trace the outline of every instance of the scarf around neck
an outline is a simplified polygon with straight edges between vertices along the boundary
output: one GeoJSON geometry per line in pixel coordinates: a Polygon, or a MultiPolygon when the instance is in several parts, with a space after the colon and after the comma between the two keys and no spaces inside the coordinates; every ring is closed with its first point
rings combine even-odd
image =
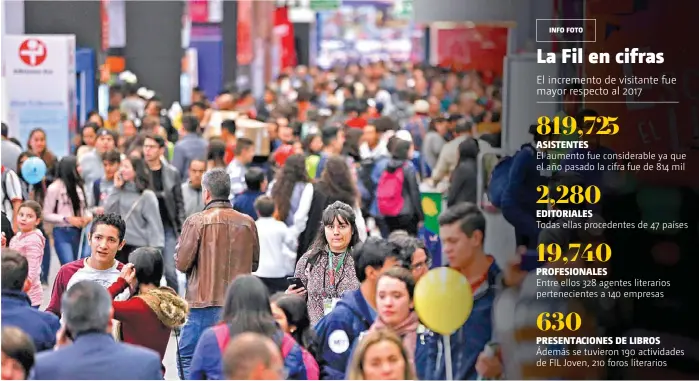
{"type": "Polygon", "coordinates": [[[409,361],[413,371],[416,371],[415,364],[415,356],[417,341],[417,330],[420,324],[416,311],[411,311],[408,317],[399,324],[398,326],[392,327],[387,326],[379,316],[371,327],[370,331],[386,328],[390,329],[400,337],[401,337],[403,345],[406,349],[409,361]]]}

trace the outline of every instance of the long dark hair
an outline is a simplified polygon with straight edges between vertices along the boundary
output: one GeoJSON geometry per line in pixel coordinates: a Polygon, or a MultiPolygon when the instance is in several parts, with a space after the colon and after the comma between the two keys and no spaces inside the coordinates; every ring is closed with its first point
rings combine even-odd
{"type": "Polygon", "coordinates": [[[133,182],[135,185],[139,193],[143,193],[147,189],[153,190],[152,179],[152,175],[150,170],[145,161],[141,158],[130,156],[128,159],[132,165],[135,175],[133,182]]]}
{"type": "Polygon", "coordinates": [[[260,279],[253,275],[242,275],[235,278],[227,290],[225,303],[223,309],[222,320],[229,324],[230,334],[231,337],[244,332],[255,332],[266,336],[271,337],[280,330],[271,311],[269,294],[266,286],[260,279]]]}
{"type": "Polygon", "coordinates": [[[85,196],[84,186],[84,182],[77,170],[78,163],[76,156],[66,156],[59,161],[57,171],[57,177],[62,181],[66,188],[67,194],[71,202],[73,211],[75,216],[82,216],[81,211],[81,202],[78,193],[78,187],[85,196]]]}
{"type": "Polygon", "coordinates": [[[272,190],[272,197],[276,206],[279,220],[285,222],[291,208],[291,200],[294,188],[297,182],[308,183],[309,180],[305,165],[305,156],[301,154],[294,154],[289,157],[282,168],[277,175],[276,181],[272,190]]]}
{"type": "Polygon", "coordinates": [[[224,158],[225,158],[226,144],[222,140],[218,139],[212,139],[209,143],[207,151],[207,165],[208,161],[212,161],[215,167],[221,167],[225,168],[226,164],[224,158]]]}
{"type": "MultiPolygon", "coordinates": [[[[35,152],[45,163],[48,168],[53,168],[55,164],[57,159],[55,155],[49,150],[48,145],[48,141],[43,152],[35,152]]],[[[47,141],[47,135],[45,131],[41,128],[35,128],[30,131],[27,142],[27,150],[31,151],[32,149],[30,143],[33,136],[37,133],[42,133],[47,141]]]]}
{"type": "Polygon", "coordinates": [[[317,262],[320,254],[326,253],[328,242],[325,233],[325,226],[332,226],[336,218],[341,222],[345,222],[351,226],[352,234],[347,248],[350,250],[359,242],[358,230],[356,224],[356,216],[354,211],[348,204],[337,201],[325,208],[321,218],[321,223],[315,240],[311,248],[308,263],[312,266],[317,262]]]}
{"type": "Polygon", "coordinates": [[[315,357],[317,353],[316,334],[311,326],[310,319],[307,308],[307,304],[303,297],[293,294],[287,294],[283,292],[278,292],[271,296],[271,302],[277,305],[284,313],[289,325],[294,325],[297,329],[291,335],[297,343],[307,350],[315,357]]]}
{"type": "Polygon", "coordinates": [[[83,135],[86,129],[91,129],[94,131],[95,135],[101,127],[96,123],[92,122],[88,122],[81,128],[80,133],[80,137],[81,141],[80,145],[86,145],[85,141],[84,140],[83,135]]]}
{"type": "Polygon", "coordinates": [[[352,207],[357,205],[359,198],[359,193],[352,175],[348,166],[344,159],[339,156],[331,156],[327,161],[318,184],[321,190],[329,199],[333,200],[340,201],[352,207]]]}
{"type": "Polygon", "coordinates": [[[311,146],[313,141],[317,138],[321,138],[321,136],[320,135],[316,133],[312,133],[312,134],[307,135],[305,139],[303,141],[303,148],[305,152],[309,155],[318,155],[318,152],[315,152],[311,150],[311,146]]]}

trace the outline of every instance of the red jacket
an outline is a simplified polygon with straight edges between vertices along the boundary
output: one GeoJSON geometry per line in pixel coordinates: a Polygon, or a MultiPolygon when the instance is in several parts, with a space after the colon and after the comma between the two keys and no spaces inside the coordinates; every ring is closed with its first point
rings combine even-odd
{"type": "MultiPolygon", "coordinates": [[[[125,301],[113,301],[114,319],[120,321],[123,342],[141,346],[151,349],[159,353],[162,361],[166,351],[172,328],[183,324],[188,312],[185,301],[180,298],[173,290],[166,288],[159,288],[145,295],[133,297],[125,301]],[[159,309],[164,305],[169,306],[169,312],[176,311],[168,314],[159,309]],[[153,303],[149,306],[146,298],[152,298],[153,303]],[[152,307],[158,308],[158,314],[152,307]]],[[[113,298],[114,298],[129,287],[127,283],[123,278],[119,277],[116,282],[111,285],[108,290],[113,298]]]]}
{"type": "Polygon", "coordinates": [[[368,124],[367,120],[364,119],[360,117],[350,119],[345,122],[348,127],[362,129],[368,124]]]}

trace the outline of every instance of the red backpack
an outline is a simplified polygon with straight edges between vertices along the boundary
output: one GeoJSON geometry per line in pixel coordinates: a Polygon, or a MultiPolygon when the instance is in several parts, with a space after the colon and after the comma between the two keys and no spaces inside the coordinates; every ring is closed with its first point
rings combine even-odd
{"type": "Polygon", "coordinates": [[[392,172],[386,170],[382,173],[378,183],[376,192],[377,198],[378,211],[382,216],[395,217],[399,215],[404,205],[403,191],[404,177],[404,166],[392,172]]]}
{"type": "MultiPolygon", "coordinates": [[[[319,380],[320,374],[319,367],[314,357],[306,349],[299,345],[302,352],[303,363],[306,371],[306,376],[308,380],[319,380]]],[[[213,327],[219,348],[223,354],[230,340],[230,333],[228,324],[220,324],[213,327]]],[[[285,332],[282,340],[281,347],[282,357],[285,359],[291,351],[296,343],[293,337],[286,333],[285,332]]]]}

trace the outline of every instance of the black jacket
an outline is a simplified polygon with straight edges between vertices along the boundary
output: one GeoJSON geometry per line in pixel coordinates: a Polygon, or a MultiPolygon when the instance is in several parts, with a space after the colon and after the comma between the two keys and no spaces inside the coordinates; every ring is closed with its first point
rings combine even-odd
{"type": "Polygon", "coordinates": [[[456,168],[452,173],[451,183],[447,199],[448,208],[460,202],[468,202],[477,203],[477,157],[479,150],[476,140],[472,139],[468,139],[460,144],[459,149],[460,153],[459,163],[456,168]]]}
{"type": "MultiPolygon", "coordinates": [[[[163,190],[162,195],[164,198],[168,215],[162,217],[167,217],[171,224],[179,235],[181,231],[184,220],[184,203],[181,188],[182,181],[178,170],[173,166],[163,161],[162,166],[162,172],[163,190]]],[[[156,192],[157,197],[161,197],[161,192],[156,192]]]]}

